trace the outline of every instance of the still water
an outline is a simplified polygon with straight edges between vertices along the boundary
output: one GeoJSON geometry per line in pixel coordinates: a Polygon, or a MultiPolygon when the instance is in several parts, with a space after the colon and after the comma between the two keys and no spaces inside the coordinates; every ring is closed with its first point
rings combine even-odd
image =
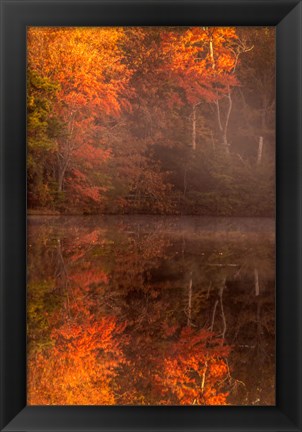
{"type": "Polygon", "coordinates": [[[274,221],[270,219],[185,217],[113,216],[64,217],[60,216],[30,216],[28,220],[28,284],[27,288],[28,378],[28,405],[275,405],[275,248],[274,221]]]}

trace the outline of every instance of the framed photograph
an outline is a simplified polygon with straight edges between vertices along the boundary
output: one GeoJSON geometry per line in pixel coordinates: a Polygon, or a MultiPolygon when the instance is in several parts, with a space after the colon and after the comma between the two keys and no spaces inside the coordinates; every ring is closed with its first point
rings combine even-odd
{"type": "Polygon", "coordinates": [[[118,430],[252,430],[301,431],[301,152],[301,1],[295,1],[140,1],[35,1],[1,0],[1,8],[1,320],[1,431],[118,430]]]}

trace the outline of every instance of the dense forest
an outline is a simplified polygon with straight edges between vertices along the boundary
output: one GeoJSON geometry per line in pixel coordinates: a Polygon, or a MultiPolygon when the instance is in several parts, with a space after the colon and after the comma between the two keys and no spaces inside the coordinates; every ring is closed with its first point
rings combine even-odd
{"type": "Polygon", "coordinates": [[[28,33],[27,106],[28,186],[28,208],[31,213],[104,214],[175,214],[240,216],[274,216],[275,150],[275,32],[273,28],[259,27],[168,27],[64,28],[30,27],[28,33]]]}

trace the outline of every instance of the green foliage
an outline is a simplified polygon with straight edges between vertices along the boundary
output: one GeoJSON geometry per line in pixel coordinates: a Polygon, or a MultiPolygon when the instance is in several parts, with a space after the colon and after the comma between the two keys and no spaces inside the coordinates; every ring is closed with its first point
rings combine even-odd
{"type": "Polygon", "coordinates": [[[30,340],[33,346],[28,349],[39,351],[52,345],[52,342],[50,338],[49,321],[48,319],[52,312],[58,308],[62,302],[62,298],[54,289],[54,280],[52,279],[42,281],[40,280],[28,284],[27,289],[27,298],[28,302],[27,313],[27,331],[29,342],[30,340]]]}
{"type": "Polygon", "coordinates": [[[29,70],[27,80],[27,130],[28,146],[29,150],[37,150],[54,152],[56,150],[55,139],[58,133],[59,124],[58,120],[53,117],[52,105],[58,90],[58,86],[50,82],[47,78],[39,76],[36,72],[29,70]]]}
{"type": "Polygon", "coordinates": [[[56,118],[53,111],[53,106],[59,87],[48,79],[40,76],[35,72],[29,69],[27,79],[27,143],[28,147],[27,164],[28,171],[29,203],[30,207],[41,206],[39,207],[52,206],[55,200],[54,194],[56,189],[55,166],[57,147],[57,143],[56,138],[63,133],[63,123],[56,118]]]}

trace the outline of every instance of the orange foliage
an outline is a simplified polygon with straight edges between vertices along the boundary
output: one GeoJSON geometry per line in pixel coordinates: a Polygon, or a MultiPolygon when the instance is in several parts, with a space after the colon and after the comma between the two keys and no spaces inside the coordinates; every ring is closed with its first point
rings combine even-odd
{"type": "Polygon", "coordinates": [[[82,288],[82,289],[88,287],[93,284],[108,284],[108,275],[101,270],[95,270],[97,269],[90,270],[86,270],[86,271],[81,269],[79,272],[74,272],[70,277],[70,281],[74,282],[74,283],[82,288]]]}
{"type": "Polygon", "coordinates": [[[221,345],[222,340],[213,339],[213,334],[205,330],[195,331],[188,327],[182,330],[178,341],[174,343],[171,350],[168,354],[164,361],[164,367],[163,376],[157,376],[157,382],[159,387],[163,386],[162,392],[167,396],[162,400],[161,404],[170,404],[176,396],[179,405],[227,405],[227,400],[228,392],[223,390],[223,383],[228,376],[228,370],[226,360],[225,360],[229,353],[229,347],[221,345]]]}
{"type": "Polygon", "coordinates": [[[62,297],[61,307],[55,308],[45,315],[50,335],[50,341],[39,349],[35,349],[35,343],[29,344],[28,363],[28,405],[106,405],[115,404],[117,387],[115,381],[119,368],[127,362],[124,353],[124,347],[128,341],[127,337],[123,334],[126,324],[120,324],[115,316],[104,315],[103,311],[98,311],[102,304],[102,296],[109,281],[108,276],[100,266],[98,261],[89,260],[85,255],[94,247],[94,243],[102,244],[101,231],[97,229],[86,232],[81,236],[78,231],[73,232],[74,237],[68,242],[57,242],[57,248],[60,266],[56,268],[58,289],[62,297]],[[66,265],[64,258],[67,254],[70,265],[66,265]]]}
{"type": "Polygon", "coordinates": [[[29,358],[28,369],[28,405],[110,405],[115,403],[115,398],[113,386],[113,380],[117,373],[117,368],[126,361],[121,348],[120,335],[125,327],[118,325],[114,317],[106,317],[97,322],[82,324],[67,323],[52,332],[53,347],[41,353],[36,354],[29,358]]]}
{"type": "Polygon", "coordinates": [[[185,89],[188,101],[194,104],[200,101],[201,98],[209,102],[213,102],[223,96],[227,91],[229,86],[233,86],[238,84],[234,73],[238,60],[238,54],[236,50],[236,42],[238,38],[234,27],[193,27],[184,32],[179,33],[176,31],[169,32],[162,35],[164,53],[170,61],[168,67],[175,72],[175,78],[181,86],[185,89]]]}
{"type": "Polygon", "coordinates": [[[119,43],[124,35],[124,30],[120,28],[61,28],[31,27],[28,31],[28,65],[42,76],[48,76],[52,81],[60,83],[60,91],[58,97],[59,102],[63,101],[65,106],[61,105],[62,112],[67,118],[76,112],[81,111],[83,121],[87,120],[87,114],[85,117],[85,108],[96,110],[100,109],[107,114],[120,112],[120,105],[118,101],[118,96],[128,82],[129,74],[126,67],[121,61],[121,54],[119,43]]]}
{"type": "Polygon", "coordinates": [[[62,191],[62,185],[67,177],[66,187],[72,194],[72,205],[77,204],[78,199],[98,204],[102,197],[101,193],[106,189],[105,185],[98,185],[97,176],[91,179],[91,170],[97,171],[110,156],[110,152],[104,148],[104,143],[101,138],[104,126],[100,123],[100,119],[109,116],[118,116],[123,105],[128,106],[128,101],[122,97],[127,91],[127,86],[131,73],[124,63],[120,43],[124,37],[124,28],[62,28],[30,27],[28,31],[28,69],[58,86],[55,105],[55,114],[66,127],[64,134],[58,134],[56,141],[58,160],[59,193],[62,191]]]}

